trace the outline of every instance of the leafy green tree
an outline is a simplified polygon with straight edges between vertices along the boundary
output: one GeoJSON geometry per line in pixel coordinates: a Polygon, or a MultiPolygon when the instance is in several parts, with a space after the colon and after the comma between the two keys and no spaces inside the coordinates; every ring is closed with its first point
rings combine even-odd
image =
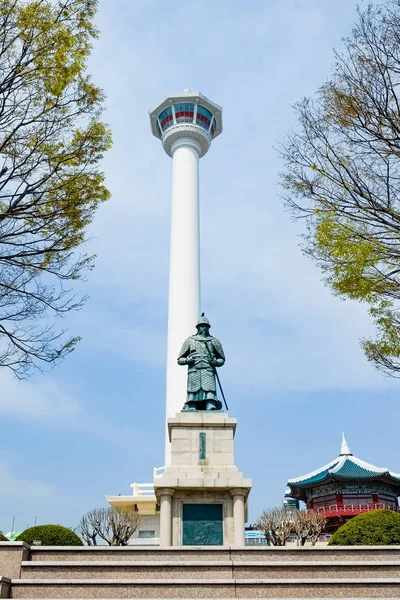
{"type": "Polygon", "coordinates": [[[400,514],[390,510],[382,509],[367,513],[363,513],[353,518],[339,528],[332,536],[328,545],[400,545],[400,514]]]}
{"type": "Polygon", "coordinates": [[[75,296],[67,284],[84,276],[93,266],[93,257],[80,253],[87,229],[99,204],[109,198],[99,166],[102,155],[111,145],[111,132],[100,119],[104,98],[102,91],[92,83],[86,72],[86,63],[90,53],[92,39],[98,37],[93,22],[98,0],[0,0],[0,366],[10,367],[18,377],[26,376],[32,369],[48,363],[53,364],[73,350],[79,338],[67,338],[64,332],[55,327],[55,317],[81,307],[84,300],[75,296]]]}
{"type": "Polygon", "coordinates": [[[34,541],[40,541],[42,546],[83,546],[83,542],[72,530],[60,525],[47,524],[47,525],[34,526],[27,529],[18,536],[17,541],[23,541],[28,544],[32,545],[34,541]]]}
{"type": "Polygon", "coordinates": [[[332,77],[318,91],[315,97],[302,100],[295,107],[299,123],[297,130],[289,135],[281,148],[286,167],[282,177],[285,200],[295,218],[305,217],[307,225],[303,249],[321,266],[326,282],[336,295],[367,303],[377,330],[376,340],[361,340],[367,357],[379,369],[393,376],[400,376],[400,127],[400,0],[386,0],[383,4],[358,11],[358,19],[350,36],[346,39],[343,54],[336,53],[332,77]]]}
{"type": "Polygon", "coordinates": [[[0,530],[0,542],[6,542],[6,541],[8,542],[9,540],[0,530]]]}

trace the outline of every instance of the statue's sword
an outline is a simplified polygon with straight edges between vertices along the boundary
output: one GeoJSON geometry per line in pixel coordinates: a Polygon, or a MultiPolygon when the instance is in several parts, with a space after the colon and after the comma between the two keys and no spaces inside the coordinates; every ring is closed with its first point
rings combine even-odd
{"type": "MultiPolygon", "coordinates": [[[[225,397],[220,381],[218,373],[215,366],[211,364],[212,367],[214,371],[222,397],[227,411],[229,411],[229,410],[225,397]]],[[[213,358],[209,348],[207,342],[205,342],[205,346],[206,346],[208,352],[211,359],[213,358]]]]}

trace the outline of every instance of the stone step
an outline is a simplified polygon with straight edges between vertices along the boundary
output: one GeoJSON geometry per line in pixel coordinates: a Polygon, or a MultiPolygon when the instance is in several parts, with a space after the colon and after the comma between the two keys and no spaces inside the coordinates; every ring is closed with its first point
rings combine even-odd
{"type": "Polygon", "coordinates": [[[400,561],[336,561],[328,563],[323,561],[240,561],[233,560],[229,561],[67,561],[22,561],[21,578],[26,579],[88,579],[92,578],[105,579],[157,579],[161,577],[167,579],[199,579],[214,578],[223,579],[314,578],[391,578],[400,577],[400,561]]]}
{"type": "Polygon", "coordinates": [[[400,559],[400,546],[394,546],[314,547],[257,547],[247,547],[240,549],[232,549],[225,547],[175,547],[162,549],[158,547],[112,547],[108,546],[88,547],[78,547],[32,546],[30,550],[31,561],[80,561],[84,560],[97,561],[119,561],[123,560],[136,561],[178,561],[182,562],[191,561],[225,561],[229,560],[242,561],[274,561],[296,560],[303,561],[321,561],[368,560],[375,561],[400,559]]]}
{"type": "Polygon", "coordinates": [[[282,579],[193,579],[189,580],[175,579],[168,580],[162,579],[60,579],[56,580],[40,579],[15,579],[11,581],[11,597],[28,599],[41,598],[144,598],[160,598],[164,599],[185,598],[315,598],[400,598],[400,578],[349,578],[338,580],[334,578],[314,579],[296,579],[284,578],[282,579]]]}
{"type": "Polygon", "coordinates": [[[124,561],[123,560],[144,562],[145,561],[176,561],[183,562],[196,560],[197,561],[211,561],[230,560],[231,549],[220,547],[179,547],[162,549],[158,547],[139,547],[125,546],[121,547],[99,546],[70,547],[42,546],[40,547],[30,547],[30,558],[32,562],[41,561],[124,561]]]}

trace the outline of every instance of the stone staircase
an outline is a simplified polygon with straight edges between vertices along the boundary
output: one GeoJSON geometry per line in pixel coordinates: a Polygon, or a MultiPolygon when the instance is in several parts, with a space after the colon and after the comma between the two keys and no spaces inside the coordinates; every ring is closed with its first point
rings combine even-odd
{"type": "Polygon", "coordinates": [[[191,547],[162,549],[155,547],[30,547],[25,547],[19,554],[19,564],[17,569],[15,553],[12,569],[10,560],[1,562],[3,544],[0,548],[0,576],[0,598],[26,598],[228,598],[400,598],[400,547],[294,548],[253,548],[232,549],[219,547],[191,547]]]}

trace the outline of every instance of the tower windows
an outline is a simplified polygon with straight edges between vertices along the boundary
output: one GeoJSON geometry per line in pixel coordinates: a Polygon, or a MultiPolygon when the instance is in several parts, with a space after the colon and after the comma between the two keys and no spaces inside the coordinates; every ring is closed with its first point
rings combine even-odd
{"type": "Polygon", "coordinates": [[[179,103],[174,105],[176,120],[177,123],[184,122],[193,122],[194,112],[194,103],[179,103]]]}
{"type": "Polygon", "coordinates": [[[165,131],[169,126],[173,125],[173,122],[172,109],[170,106],[166,108],[160,113],[158,118],[162,131],[165,131]]]}
{"type": "Polygon", "coordinates": [[[196,123],[205,129],[209,129],[211,122],[211,120],[213,117],[212,113],[206,108],[200,105],[198,105],[196,121],[196,123]]]}
{"type": "Polygon", "coordinates": [[[211,136],[214,136],[216,128],[216,120],[211,111],[203,106],[188,102],[178,102],[173,106],[168,106],[158,115],[157,124],[157,130],[159,134],[164,133],[168,128],[174,124],[174,114],[175,114],[175,123],[191,123],[195,122],[197,125],[210,132],[211,136]],[[195,110],[195,106],[197,106],[197,113],[195,110]]]}

